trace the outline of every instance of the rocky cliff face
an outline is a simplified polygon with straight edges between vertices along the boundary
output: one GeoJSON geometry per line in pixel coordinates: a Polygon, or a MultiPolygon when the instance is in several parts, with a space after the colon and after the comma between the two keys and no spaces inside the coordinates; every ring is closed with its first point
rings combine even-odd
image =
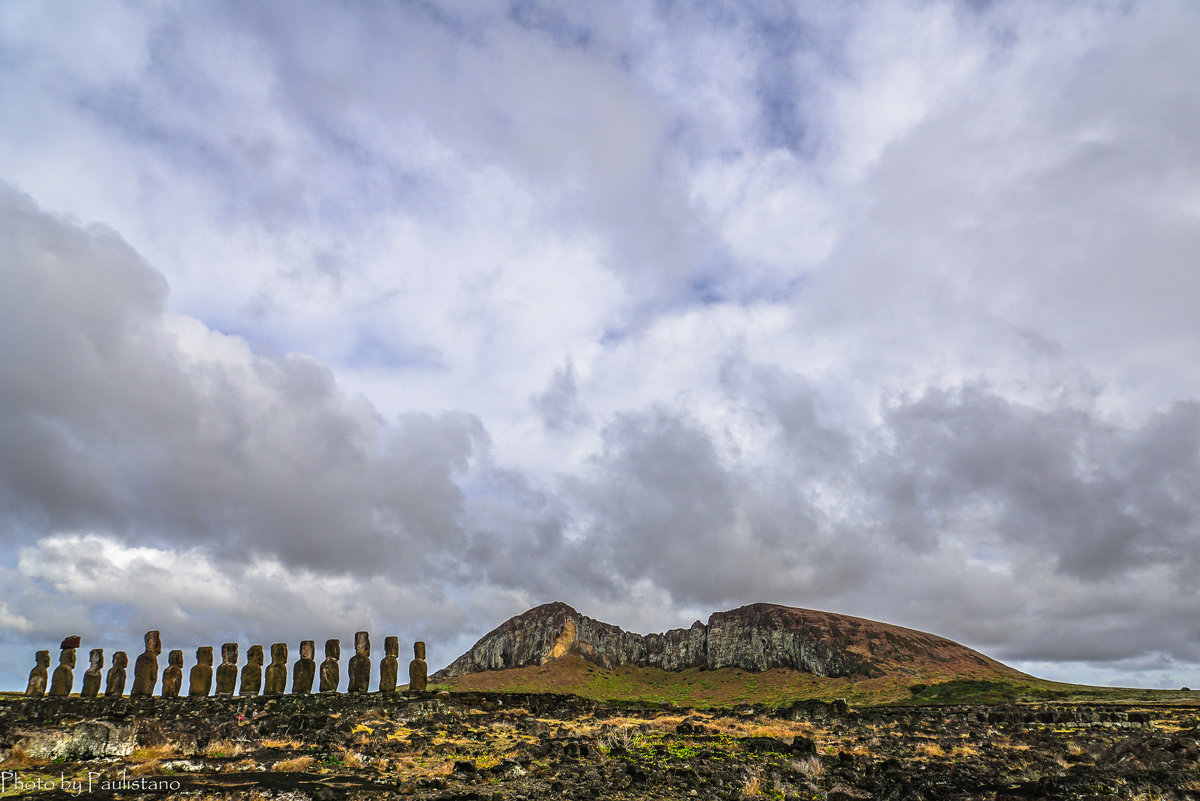
{"type": "Polygon", "coordinates": [[[672,670],[705,665],[707,628],[699,620],[689,629],[675,629],[662,634],[639,635],[582,615],[564,603],[556,602],[536,607],[507,621],[480,640],[467,652],[433,677],[438,679],[486,670],[498,670],[536,665],[574,653],[605,668],[626,665],[649,666],[672,670]]]}
{"type": "Polygon", "coordinates": [[[672,670],[732,667],[755,671],[786,667],[825,677],[870,677],[935,663],[1016,672],[952,641],[926,633],[854,617],[768,604],[754,604],[711,615],[707,625],[697,620],[689,629],[675,629],[659,634],[639,635],[585,616],[560,601],[540,606],[508,620],[483,638],[433,678],[441,679],[487,670],[498,670],[538,665],[573,653],[606,669],[626,665],[672,670]]]}

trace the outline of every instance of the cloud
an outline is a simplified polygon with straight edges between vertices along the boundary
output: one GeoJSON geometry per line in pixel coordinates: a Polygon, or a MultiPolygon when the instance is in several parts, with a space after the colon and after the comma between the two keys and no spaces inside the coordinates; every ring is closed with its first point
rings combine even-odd
{"type": "Polygon", "coordinates": [[[832,427],[815,412],[822,400],[799,378],[742,365],[730,369],[757,379],[740,383],[743,402],[757,404],[757,435],[733,438],[662,408],[620,417],[604,430],[604,446],[575,488],[583,519],[594,521],[585,541],[616,587],[647,579],[680,603],[716,609],[752,595],[800,605],[845,606],[888,619],[901,612],[908,623],[994,648],[998,656],[1032,660],[1113,660],[1154,648],[1184,663],[1197,658],[1195,637],[1174,637],[1196,606],[1195,543],[1200,531],[1200,417],[1195,403],[1179,403],[1132,426],[1121,426],[1085,406],[1043,409],[1006,398],[985,386],[969,385],[902,399],[887,408],[877,428],[859,435],[832,427]]]}
{"type": "Polygon", "coordinates": [[[351,617],[413,628],[449,644],[481,634],[507,615],[555,597],[642,631],[683,624],[714,609],[762,599],[834,609],[931,629],[1014,659],[1102,676],[1195,677],[1198,402],[1193,300],[1200,239],[1194,93],[1196,10],[1191,4],[900,3],[880,8],[715,4],[579,6],[477,2],[356,8],[316,2],[305,14],[242,4],[117,9],[100,24],[55,7],[11,2],[0,10],[1,179],[17,189],[0,191],[0,528],[4,570],[38,574],[0,608],[3,635],[24,645],[61,635],[46,609],[70,610],[71,625],[128,638],[188,593],[222,599],[220,620],[189,608],[170,622],[193,638],[220,639],[223,627],[255,637],[256,616],[287,629],[257,585],[315,585],[351,617]],[[125,567],[146,591],[106,596],[79,577],[125,567]]]}
{"type": "MultiPolygon", "coordinates": [[[[462,609],[450,599],[431,594],[425,586],[380,576],[372,578],[294,568],[268,556],[239,560],[220,560],[204,548],[128,546],[108,535],[75,533],[54,535],[21,549],[16,564],[0,569],[10,601],[29,611],[12,622],[5,614],[6,640],[16,636],[34,642],[57,641],[69,632],[83,635],[83,648],[103,647],[109,655],[122,648],[132,655],[141,651],[141,631],[161,629],[165,649],[182,648],[189,663],[196,647],[230,641],[247,645],[287,641],[294,650],[300,640],[349,639],[354,630],[367,630],[377,636],[398,635],[405,641],[431,639],[431,657],[440,663],[450,662],[470,641],[447,639],[448,632],[463,625],[462,609]],[[394,611],[420,609],[419,617],[394,611]]],[[[7,648],[0,670],[15,675],[27,668],[24,655],[7,648]]]]}
{"type": "Polygon", "coordinates": [[[5,329],[0,354],[3,460],[0,464],[0,489],[10,537],[46,530],[99,530],[134,540],[210,545],[231,556],[269,553],[300,567],[418,576],[440,549],[453,549],[460,538],[461,493],[455,479],[487,445],[480,423],[465,414],[411,415],[386,424],[365,399],[346,397],[328,369],[301,355],[258,356],[240,341],[209,330],[196,320],[164,313],[164,280],[110,231],[77,225],[39,212],[28,199],[7,190],[2,197],[3,245],[9,259],[0,281],[5,329]]]}
{"type": "Polygon", "coordinates": [[[555,370],[545,390],[533,396],[531,402],[541,418],[543,425],[551,432],[566,431],[584,424],[587,420],[587,414],[580,406],[576,375],[573,362],[568,361],[564,367],[555,370]]]}

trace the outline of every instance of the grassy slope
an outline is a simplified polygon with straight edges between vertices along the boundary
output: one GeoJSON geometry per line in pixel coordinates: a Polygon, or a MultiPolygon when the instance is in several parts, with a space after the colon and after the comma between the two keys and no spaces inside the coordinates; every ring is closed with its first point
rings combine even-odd
{"type": "Polygon", "coordinates": [[[906,675],[860,680],[824,678],[794,670],[778,669],[758,673],[730,668],[713,671],[691,669],[675,672],[651,668],[625,667],[607,671],[574,655],[540,665],[500,671],[486,671],[444,680],[436,686],[451,690],[573,693],[587,698],[664,703],[703,708],[749,703],[783,706],[798,700],[843,698],[858,706],[903,703],[999,703],[1013,701],[1200,701],[1200,693],[1175,691],[1093,687],[1052,682],[1028,676],[1006,668],[1003,673],[986,670],[942,673],[925,670],[921,676],[906,675]],[[914,694],[913,684],[925,684],[926,688],[914,694]]]}

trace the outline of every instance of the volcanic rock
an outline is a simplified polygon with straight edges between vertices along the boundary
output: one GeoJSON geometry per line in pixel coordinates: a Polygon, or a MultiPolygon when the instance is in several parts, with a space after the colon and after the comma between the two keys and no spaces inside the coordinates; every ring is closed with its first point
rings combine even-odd
{"type": "Polygon", "coordinates": [[[710,615],[707,625],[697,620],[691,627],[643,636],[582,615],[565,603],[557,602],[536,607],[501,624],[432,678],[439,680],[477,672],[539,665],[571,654],[608,669],[620,666],[652,667],[666,670],[738,668],[751,671],[789,668],[824,677],[873,677],[935,664],[1017,675],[1015,671],[968,648],[941,637],[906,628],[845,615],[760,603],[710,615]]]}

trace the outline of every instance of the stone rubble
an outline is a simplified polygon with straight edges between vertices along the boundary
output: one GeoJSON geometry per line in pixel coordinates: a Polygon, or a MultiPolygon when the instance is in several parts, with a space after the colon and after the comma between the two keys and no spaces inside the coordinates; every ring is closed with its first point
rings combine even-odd
{"type": "MultiPolygon", "coordinates": [[[[1128,801],[1200,799],[1200,709],[1194,704],[1016,704],[1004,706],[895,706],[854,709],[841,702],[801,701],[778,710],[759,706],[707,710],[596,701],[551,694],[426,692],[186,698],[5,698],[0,701],[0,770],[25,779],[96,775],[140,777],[162,783],[149,791],[131,790],[100,797],[130,799],[259,799],[421,799],[431,801],[531,801],[543,799],[720,799],[946,801],[1040,799],[1117,799],[1128,801]]],[[[53,794],[21,796],[59,801],[53,794]]]]}

